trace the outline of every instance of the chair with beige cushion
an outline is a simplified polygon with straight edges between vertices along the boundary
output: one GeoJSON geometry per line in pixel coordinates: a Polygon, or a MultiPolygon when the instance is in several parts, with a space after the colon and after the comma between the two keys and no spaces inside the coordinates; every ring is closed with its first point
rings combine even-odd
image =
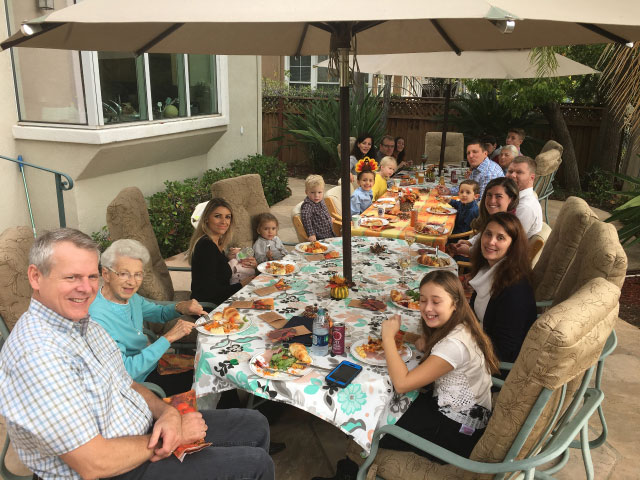
{"type": "Polygon", "coordinates": [[[147,249],[151,258],[150,263],[146,265],[144,279],[138,293],[146,298],[163,301],[181,300],[189,298],[189,292],[174,292],[169,270],[161,255],[156,237],[150,221],[146,202],[142,193],[137,187],[129,187],[122,189],[107,208],[106,219],[111,240],[126,239],[133,239],[142,243],[147,249]]]}
{"type": "Polygon", "coordinates": [[[536,157],[536,176],[534,189],[541,204],[544,200],[545,221],[548,222],[547,208],[548,204],[548,200],[553,191],[553,181],[559,167],[562,162],[562,157],[563,149],[562,145],[550,139],[543,147],[540,153],[536,157]]]}
{"type": "Polygon", "coordinates": [[[565,202],[556,220],[553,228],[536,264],[533,269],[533,287],[537,302],[550,301],[554,299],[558,288],[574,259],[579,245],[585,233],[593,221],[597,220],[596,216],[584,200],[577,197],[569,197],[565,202]]]}
{"type": "MultiPolygon", "coordinates": [[[[465,159],[464,144],[464,137],[462,133],[454,132],[447,132],[446,136],[445,155],[445,163],[460,165],[460,162],[465,159]]],[[[440,154],[442,137],[442,132],[427,132],[425,136],[425,153],[429,162],[438,164],[440,158],[440,154]]]]}
{"type": "MultiPolygon", "coordinates": [[[[120,192],[107,208],[106,219],[111,239],[115,241],[119,239],[133,239],[142,243],[150,253],[150,261],[145,267],[143,281],[137,293],[146,298],[159,302],[175,302],[189,299],[190,291],[174,291],[169,270],[186,270],[180,267],[168,267],[161,256],[158,244],[150,221],[146,203],[142,192],[136,187],[127,187],[120,192]]],[[[165,334],[176,322],[171,321],[164,324],[145,322],[149,336],[165,334]]],[[[194,328],[193,333],[176,342],[176,346],[182,349],[189,349],[196,342],[197,334],[194,328]]]]}
{"type": "MultiPolygon", "coordinates": [[[[519,356],[499,393],[488,426],[468,459],[453,454],[394,425],[382,427],[374,433],[371,454],[360,470],[357,479],[364,479],[368,469],[373,466],[365,478],[383,478],[387,480],[424,480],[493,478],[490,474],[503,472],[524,471],[526,478],[533,478],[536,468],[563,454],[577,434],[586,435],[588,428],[588,418],[602,401],[602,392],[587,387],[595,365],[617,319],[620,289],[602,278],[595,278],[584,285],[563,302],[553,307],[539,318],[530,329],[519,356]],[[449,463],[442,466],[413,453],[377,449],[377,440],[382,432],[414,441],[421,449],[449,463]],[[567,385],[574,379],[580,379],[579,389],[574,390],[567,385]]],[[[588,447],[584,452],[588,471],[592,467],[588,447]]],[[[355,461],[359,460],[351,447],[348,455],[355,461]]]]}
{"type": "Polygon", "coordinates": [[[248,174],[215,182],[210,186],[212,198],[221,198],[230,204],[233,211],[234,230],[233,243],[244,247],[252,246],[257,237],[257,226],[255,222],[257,215],[270,211],[268,206],[259,174],[248,174]]]}

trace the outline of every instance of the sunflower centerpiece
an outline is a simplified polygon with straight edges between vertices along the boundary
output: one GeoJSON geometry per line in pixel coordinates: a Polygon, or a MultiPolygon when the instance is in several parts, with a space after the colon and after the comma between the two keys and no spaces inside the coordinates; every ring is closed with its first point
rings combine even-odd
{"type": "Polygon", "coordinates": [[[418,196],[414,192],[409,189],[407,189],[400,198],[400,211],[407,212],[412,210],[415,202],[418,200],[418,196]]]}
{"type": "Polygon", "coordinates": [[[343,299],[348,297],[349,291],[349,287],[353,285],[353,284],[343,277],[339,275],[333,275],[329,280],[328,286],[330,289],[330,294],[331,298],[338,299],[343,299]]]}

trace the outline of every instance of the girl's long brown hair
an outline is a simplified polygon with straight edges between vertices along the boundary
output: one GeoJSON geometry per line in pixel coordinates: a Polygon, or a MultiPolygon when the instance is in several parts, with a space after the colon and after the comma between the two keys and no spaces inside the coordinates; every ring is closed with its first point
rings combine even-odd
{"type": "Polygon", "coordinates": [[[472,279],[484,267],[488,267],[488,263],[482,253],[482,238],[487,227],[491,223],[495,223],[501,226],[512,240],[504,259],[497,267],[494,275],[491,291],[492,296],[497,295],[506,288],[519,282],[525,277],[531,284],[531,266],[528,254],[528,239],[518,218],[513,214],[506,212],[499,212],[489,217],[488,222],[480,233],[479,239],[476,246],[472,249],[471,256],[472,267],[471,272],[472,279]]]}
{"type": "Polygon", "coordinates": [[[194,249],[197,242],[205,235],[213,240],[211,235],[213,235],[207,224],[209,217],[213,211],[219,207],[226,207],[231,213],[231,219],[229,228],[225,234],[220,239],[219,247],[223,250],[229,245],[233,236],[234,222],[233,211],[230,204],[221,198],[213,198],[207,203],[196,228],[191,238],[187,255],[189,264],[191,264],[194,249]]]}
{"type": "Polygon", "coordinates": [[[458,277],[453,272],[442,270],[434,270],[424,276],[420,284],[420,288],[429,283],[433,283],[444,289],[451,298],[456,308],[450,318],[443,326],[436,328],[429,327],[423,319],[422,324],[423,336],[426,344],[425,355],[422,360],[426,360],[435,344],[444,338],[459,324],[464,324],[467,328],[484,356],[488,372],[496,374],[499,370],[499,362],[489,338],[485,333],[468,303],[465,296],[463,287],[458,277]]]}
{"type": "Polygon", "coordinates": [[[510,200],[507,211],[511,212],[515,212],[519,202],[519,191],[516,183],[511,178],[503,177],[497,177],[499,178],[492,179],[486,186],[479,204],[479,216],[470,223],[473,230],[478,231],[484,230],[490,215],[487,210],[486,205],[486,197],[489,190],[496,186],[502,186],[510,200]]]}

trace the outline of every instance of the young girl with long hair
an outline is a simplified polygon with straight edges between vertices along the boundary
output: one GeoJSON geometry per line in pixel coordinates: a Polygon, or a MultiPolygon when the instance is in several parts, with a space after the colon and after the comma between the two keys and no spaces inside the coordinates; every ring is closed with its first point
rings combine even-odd
{"type": "MultiPolygon", "coordinates": [[[[420,310],[422,318],[422,336],[416,343],[416,347],[424,352],[424,357],[416,368],[409,371],[396,347],[395,336],[400,329],[401,319],[399,315],[393,315],[382,323],[382,339],[389,375],[396,392],[401,393],[421,389],[420,394],[398,421],[396,425],[467,458],[484,431],[491,413],[491,374],[498,371],[498,362],[489,339],[482,329],[466,300],[463,288],[457,276],[450,271],[436,270],[425,275],[420,284],[420,310]]],[[[390,435],[386,435],[380,442],[380,448],[413,452],[437,462],[442,461],[390,435]]],[[[359,466],[350,459],[346,458],[338,462],[336,479],[355,478],[359,466]]]]}
{"type": "Polygon", "coordinates": [[[508,362],[515,362],[528,331],[536,318],[536,307],[534,293],[531,284],[531,268],[528,253],[528,244],[526,235],[518,218],[510,213],[500,212],[490,216],[480,235],[480,248],[474,248],[471,255],[472,264],[471,279],[469,283],[475,290],[470,303],[484,330],[492,341],[499,359],[508,362]]]}
{"type": "Polygon", "coordinates": [[[364,133],[357,137],[357,138],[350,155],[350,179],[352,183],[355,181],[357,173],[355,168],[358,161],[366,157],[373,159],[375,159],[376,153],[375,147],[373,145],[373,137],[368,133],[364,133]]]}

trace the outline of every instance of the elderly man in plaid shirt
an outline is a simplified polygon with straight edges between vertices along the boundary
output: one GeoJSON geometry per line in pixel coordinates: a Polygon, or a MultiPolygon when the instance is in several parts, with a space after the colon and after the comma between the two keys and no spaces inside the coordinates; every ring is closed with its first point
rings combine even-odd
{"type": "Polygon", "coordinates": [[[183,415],[132,380],[125,370],[119,349],[104,329],[89,317],[88,310],[97,293],[99,253],[94,242],[83,233],[72,229],[61,229],[39,236],[29,254],[28,278],[34,292],[28,311],[20,318],[0,353],[0,412],[6,419],[7,429],[13,445],[21,459],[34,473],[34,478],[51,479],[65,478],[174,479],[182,476],[190,480],[222,478],[274,478],[274,465],[268,454],[269,428],[265,418],[258,412],[240,409],[194,412],[183,415]],[[214,445],[187,457],[182,464],[171,453],[180,445],[194,442],[203,438],[214,445]]]}
{"type": "MultiPolygon", "coordinates": [[[[471,168],[471,172],[468,178],[479,183],[479,194],[481,198],[487,185],[493,178],[504,177],[504,173],[499,164],[491,160],[487,156],[487,149],[481,141],[476,139],[471,141],[467,146],[467,159],[471,168]]],[[[459,190],[459,186],[452,186],[450,189],[443,186],[437,186],[438,192],[445,195],[456,195],[459,190]]]]}

